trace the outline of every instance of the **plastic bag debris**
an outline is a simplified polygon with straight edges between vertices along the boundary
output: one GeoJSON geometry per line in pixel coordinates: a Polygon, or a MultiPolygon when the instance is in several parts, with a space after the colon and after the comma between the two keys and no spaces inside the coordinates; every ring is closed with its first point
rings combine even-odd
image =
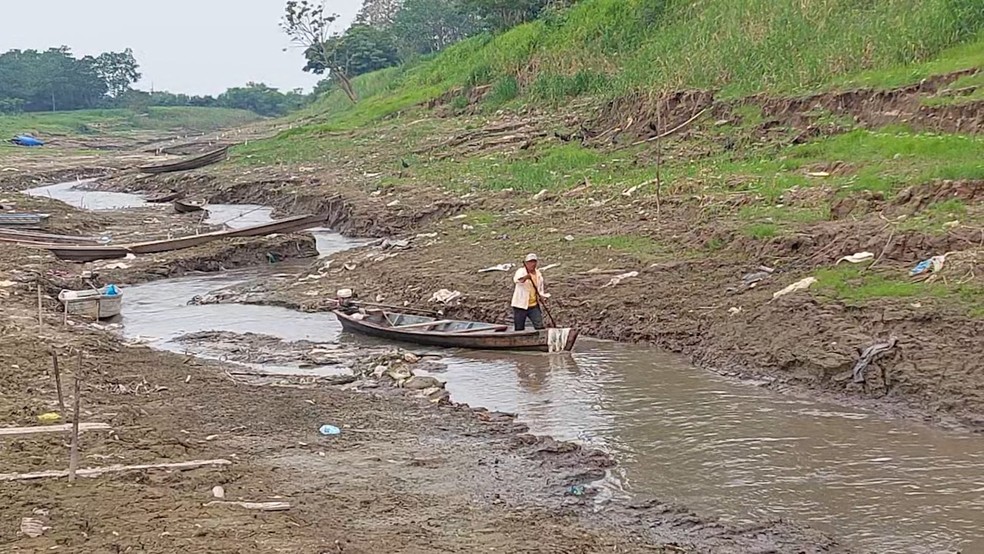
{"type": "Polygon", "coordinates": [[[601,287],[604,288],[614,286],[618,284],[625,279],[637,277],[640,273],[637,271],[631,271],[633,272],[624,273],[611,278],[611,280],[606,284],[601,287]]]}
{"type": "Polygon", "coordinates": [[[438,302],[446,304],[460,297],[463,294],[459,291],[451,291],[447,289],[441,289],[441,290],[434,292],[430,299],[430,302],[438,302]]]}
{"type": "Polygon", "coordinates": [[[860,252],[847,256],[842,257],[834,264],[836,265],[843,261],[849,262],[854,264],[872,260],[874,259],[874,254],[870,252],[860,252]]]}
{"type": "Polygon", "coordinates": [[[342,431],[340,429],[332,425],[324,424],[319,429],[319,433],[326,436],[335,435],[339,435],[342,431]]]}
{"type": "Polygon", "coordinates": [[[930,272],[934,273],[938,272],[942,269],[945,262],[946,255],[938,255],[922,261],[917,264],[909,273],[910,277],[913,277],[921,274],[930,272]]]}
{"type": "Polygon", "coordinates": [[[817,282],[817,279],[813,277],[807,277],[788,286],[781,290],[774,293],[772,299],[776,299],[794,292],[802,291],[807,289],[817,282]]]}
{"type": "Polygon", "coordinates": [[[507,271],[511,270],[514,266],[514,264],[508,263],[504,263],[479,270],[478,273],[483,273],[497,271],[507,271]]]}
{"type": "Polygon", "coordinates": [[[852,369],[853,379],[854,383],[861,383],[865,382],[864,373],[865,369],[877,358],[895,347],[898,341],[897,337],[891,337],[888,341],[873,344],[860,353],[860,357],[852,369]]]}

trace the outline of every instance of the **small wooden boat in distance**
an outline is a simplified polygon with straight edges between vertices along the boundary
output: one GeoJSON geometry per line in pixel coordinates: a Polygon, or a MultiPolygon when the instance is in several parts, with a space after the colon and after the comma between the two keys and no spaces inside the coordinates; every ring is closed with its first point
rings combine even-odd
{"type": "Polygon", "coordinates": [[[470,321],[443,319],[389,311],[364,309],[354,313],[341,310],[334,311],[343,329],[379,338],[432,346],[494,350],[558,352],[572,350],[578,336],[578,330],[569,328],[519,331],[512,331],[509,326],[470,321]]]}
{"type": "Polygon", "coordinates": [[[196,201],[176,199],[172,203],[176,213],[190,213],[202,211],[205,203],[202,201],[196,202],[196,201]]]}
{"type": "Polygon", "coordinates": [[[149,203],[162,203],[171,202],[181,197],[183,195],[180,192],[174,191],[159,193],[148,195],[145,197],[145,201],[149,203]]]}
{"type": "Polygon", "coordinates": [[[189,170],[204,167],[222,161],[227,157],[229,147],[226,146],[198,156],[183,160],[161,164],[141,166],[137,168],[141,173],[156,174],[189,170]]]}
{"type": "Polygon", "coordinates": [[[0,227],[10,227],[26,229],[29,228],[38,228],[44,225],[51,215],[47,214],[24,213],[5,213],[0,215],[0,227]]]}

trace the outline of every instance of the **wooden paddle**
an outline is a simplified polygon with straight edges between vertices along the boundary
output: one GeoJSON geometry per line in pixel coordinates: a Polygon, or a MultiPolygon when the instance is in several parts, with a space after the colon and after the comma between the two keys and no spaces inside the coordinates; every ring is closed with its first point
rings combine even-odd
{"type": "Polygon", "coordinates": [[[542,294],[541,294],[536,285],[534,277],[530,275],[528,269],[527,271],[528,281],[532,286],[537,297],[538,302],[543,308],[553,328],[558,328],[551,314],[542,294]]]}

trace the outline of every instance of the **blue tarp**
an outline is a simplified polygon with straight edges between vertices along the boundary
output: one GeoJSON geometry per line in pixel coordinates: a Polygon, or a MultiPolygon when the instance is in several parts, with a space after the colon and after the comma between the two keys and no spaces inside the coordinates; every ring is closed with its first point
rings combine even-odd
{"type": "Polygon", "coordinates": [[[38,146],[43,146],[44,142],[34,137],[29,136],[25,135],[20,135],[11,140],[11,142],[16,145],[31,147],[38,146]]]}

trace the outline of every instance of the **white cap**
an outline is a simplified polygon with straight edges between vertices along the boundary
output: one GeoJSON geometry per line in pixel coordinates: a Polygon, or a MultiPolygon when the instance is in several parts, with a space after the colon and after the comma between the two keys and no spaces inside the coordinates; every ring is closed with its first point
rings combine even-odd
{"type": "Polygon", "coordinates": [[[537,255],[535,253],[531,253],[526,256],[526,257],[524,261],[526,262],[533,261],[537,261],[538,259],[537,255]]]}

